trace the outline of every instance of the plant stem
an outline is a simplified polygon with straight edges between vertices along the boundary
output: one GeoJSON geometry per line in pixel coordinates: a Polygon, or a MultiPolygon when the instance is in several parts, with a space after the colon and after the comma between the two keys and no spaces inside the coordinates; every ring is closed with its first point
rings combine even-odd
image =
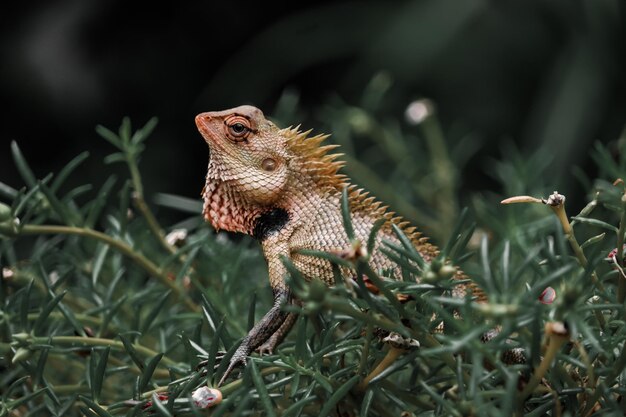
{"type": "Polygon", "coordinates": [[[31,225],[27,224],[20,228],[20,234],[30,235],[45,234],[63,234],[84,236],[104,242],[132,260],[150,275],[156,277],[164,285],[171,289],[178,297],[190,310],[195,312],[199,311],[198,307],[187,295],[177,283],[169,278],[167,274],[144,256],[136,251],[130,246],[124,242],[108,235],[89,228],[84,228],[68,226],[50,225],[31,225]]]}
{"type": "MultiPolygon", "coordinates": [[[[71,336],[54,336],[50,337],[34,337],[28,340],[35,344],[44,344],[77,346],[109,346],[118,350],[123,351],[125,350],[124,345],[121,341],[112,340],[112,339],[89,337],[71,336]]],[[[148,357],[156,356],[159,352],[137,344],[132,345],[139,352],[148,357]]],[[[172,366],[177,365],[177,362],[165,356],[163,356],[161,360],[165,365],[172,366]]]]}
{"type": "MultiPolygon", "coordinates": [[[[585,269],[588,265],[588,261],[582,249],[578,243],[564,208],[564,203],[554,206],[550,206],[557,216],[562,226],[565,235],[580,265],[585,269]]],[[[599,280],[595,271],[591,271],[592,280],[598,289],[604,292],[605,290],[604,286],[599,280]]]]}
{"type": "MultiPolygon", "coordinates": [[[[582,249],[578,243],[575,236],[564,207],[566,197],[561,195],[556,192],[547,200],[546,204],[549,205],[556,215],[560,222],[567,239],[579,263],[583,268],[587,268],[588,264],[588,261],[582,249]]],[[[597,276],[597,275],[594,269],[591,273],[592,282],[600,291],[605,292],[605,288],[597,276]]],[[[604,329],[606,325],[606,322],[600,310],[594,310],[594,314],[601,328],[604,329]]]]}
{"type": "Polygon", "coordinates": [[[569,334],[562,323],[546,323],[546,332],[548,339],[548,346],[544,357],[539,365],[535,370],[528,383],[522,392],[518,397],[518,411],[522,407],[524,402],[528,396],[530,396],[535,389],[541,382],[548,369],[552,364],[561,346],[569,340],[569,334]]]}
{"type": "Polygon", "coordinates": [[[395,362],[395,360],[406,350],[399,349],[391,346],[385,357],[381,361],[369,375],[368,374],[356,388],[360,391],[364,391],[367,387],[370,381],[386,369],[395,362]]]}
{"type": "Polygon", "coordinates": [[[618,283],[617,301],[619,304],[623,304],[626,297],[626,276],[623,275],[624,263],[623,249],[624,243],[624,236],[626,232],[626,193],[624,193],[621,198],[622,212],[620,219],[620,223],[617,238],[617,251],[616,260],[621,269],[619,276],[618,283]]]}
{"type": "Polygon", "coordinates": [[[166,241],[164,232],[158,223],[158,222],[142,196],[135,194],[133,197],[133,202],[139,212],[143,215],[147,222],[148,226],[160,243],[162,247],[166,249],[170,254],[174,254],[176,251],[175,247],[171,245],[166,241]]]}
{"type": "Polygon", "coordinates": [[[152,212],[149,208],[144,198],[142,181],[138,166],[133,154],[126,150],[126,161],[130,172],[132,185],[134,189],[134,192],[132,197],[134,205],[146,220],[149,228],[164,248],[171,254],[175,253],[176,249],[165,240],[165,234],[152,212]]]}

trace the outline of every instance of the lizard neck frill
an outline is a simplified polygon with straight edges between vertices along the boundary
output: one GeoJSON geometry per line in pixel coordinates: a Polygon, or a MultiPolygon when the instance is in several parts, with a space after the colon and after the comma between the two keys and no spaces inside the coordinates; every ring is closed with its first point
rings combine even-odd
{"type": "Polygon", "coordinates": [[[207,177],[206,184],[203,193],[204,204],[203,209],[203,215],[205,219],[209,221],[216,230],[222,230],[245,233],[252,235],[256,224],[256,219],[264,212],[263,207],[257,206],[248,202],[245,198],[238,193],[232,190],[228,183],[212,178],[207,177]]]}

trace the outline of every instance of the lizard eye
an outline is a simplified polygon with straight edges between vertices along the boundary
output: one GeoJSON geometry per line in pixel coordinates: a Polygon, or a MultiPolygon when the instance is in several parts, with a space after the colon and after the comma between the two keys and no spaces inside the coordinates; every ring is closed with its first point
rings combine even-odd
{"type": "Polygon", "coordinates": [[[229,139],[235,142],[241,142],[246,140],[252,131],[250,123],[246,118],[236,115],[224,121],[226,129],[226,134],[229,139]]]}
{"type": "Polygon", "coordinates": [[[271,172],[275,170],[277,166],[277,164],[275,160],[271,158],[267,158],[262,161],[261,165],[262,169],[266,171],[271,172]]]}
{"type": "Polygon", "coordinates": [[[230,126],[231,132],[232,133],[238,135],[244,135],[247,130],[247,128],[241,123],[236,123],[230,126]]]}

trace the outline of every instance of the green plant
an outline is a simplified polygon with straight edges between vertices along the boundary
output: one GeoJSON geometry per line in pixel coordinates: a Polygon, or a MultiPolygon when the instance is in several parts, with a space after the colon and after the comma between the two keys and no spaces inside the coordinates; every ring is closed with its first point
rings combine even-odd
{"type": "MultiPolygon", "coordinates": [[[[369,242],[353,242],[354,255],[342,258],[328,253],[308,253],[357,270],[357,283],[346,282],[337,268],[334,288],[306,279],[285,259],[290,272],[289,283],[302,302],[293,332],[273,356],[252,357],[240,377],[220,388],[224,399],[210,415],[360,416],[429,415],[622,415],[624,411],[626,289],[622,251],[607,259],[610,250],[623,247],[626,225],[626,200],[623,183],[611,184],[615,178],[626,178],[626,157],[616,162],[600,144],[593,152],[604,177],[589,188],[590,202],[578,216],[568,217],[563,200],[549,202],[557,217],[542,205],[500,206],[494,198],[476,196],[473,212],[458,209],[456,197],[462,152],[446,151],[444,138],[431,114],[419,131],[406,133],[397,122],[381,122],[376,116],[372,86],[359,107],[335,103],[324,110],[350,153],[349,139],[357,134],[398,162],[396,172],[383,180],[359,164],[353,173],[365,185],[397,181],[411,169],[405,158],[407,147],[406,135],[426,139],[420,166],[441,171],[403,196],[404,206],[441,197],[428,187],[448,187],[438,205],[452,204],[452,209],[428,214],[440,231],[441,257],[426,263],[398,230],[402,245],[387,244],[383,250],[403,269],[399,280],[389,280],[366,265],[369,242]],[[487,305],[450,296],[453,286],[446,262],[462,267],[490,296],[487,305]],[[382,328],[419,341],[420,348],[394,352],[376,336],[382,328]],[[525,364],[508,365],[501,356],[512,348],[523,348],[528,358],[525,364]],[[497,327],[501,332],[485,344],[480,341],[482,335],[497,327]],[[369,293],[365,277],[380,289],[379,296],[369,293]],[[479,233],[470,218],[482,219],[479,233]],[[442,321],[446,332],[435,332],[442,321]],[[400,293],[410,301],[399,303],[400,293]]],[[[269,305],[265,267],[256,244],[247,238],[232,240],[207,228],[200,216],[200,202],[160,193],[155,200],[161,207],[194,213],[178,223],[163,228],[145,200],[138,162],[155,120],[134,132],[126,119],[117,133],[99,126],[97,132],[118,149],[105,162],[124,162],[129,170],[129,179],[108,178],[95,193],[88,184],[66,191],[63,183],[88,157],[81,153],[58,173],[38,180],[15,142],[10,148],[26,186],[19,191],[0,183],[0,220],[2,277],[0,287],[0,416],[53,415],[203,415],[191,396],[200,386],[213,385],[223,371],[229,356],[255,320],[257,304],[269,305]],[[195,369],[202,359],[208,366],[195,369]]],[[[535,172],[541,159],[520,159],[516,167],[500,161],[499,172],[535,172]]],[[[523,194],[530,185],[519,176],[515,194],[523,194]]],[[[370,160],[372,153],[362,145],[360,158],[370,160]]],[[[519,197],[513,201],[542,202],[530,197],[519,197]]],[[[350,217],[344,214],[344,225],[350,233],[350,217]]]]}

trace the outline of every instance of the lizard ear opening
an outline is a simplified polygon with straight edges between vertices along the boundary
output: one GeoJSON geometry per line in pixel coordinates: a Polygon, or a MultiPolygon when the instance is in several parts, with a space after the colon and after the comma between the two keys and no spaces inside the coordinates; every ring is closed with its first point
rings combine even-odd
{"type": "Polygon", "coordinates": [[[276,170],[277,166],[278,165],[276,160],[272,158],[266,158],[261,162],[261,167],[264,171],[271,172],[276,170]]]}

